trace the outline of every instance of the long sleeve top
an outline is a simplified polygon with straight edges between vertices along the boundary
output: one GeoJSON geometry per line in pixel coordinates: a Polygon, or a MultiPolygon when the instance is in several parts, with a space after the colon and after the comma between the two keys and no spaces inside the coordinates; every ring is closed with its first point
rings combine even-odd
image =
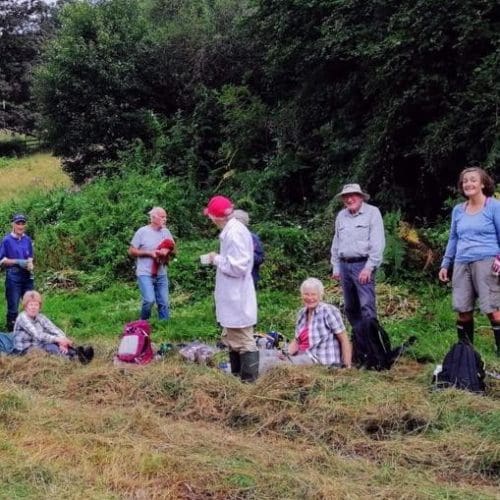
{"type": "Polygon", "coordinates": [[[257,304],[252,272],[254,257],[254,252],[251,234],[244,224],[234,218],[229,220],[219,235],[220,243],[220,253],[214,258],[214,264],[217,269],[216,273],[215,298],[217,320],[223,327],[234,328],[240,328],[252,326],[257,323],[257,304]]]}
{"type": "Polygon", "coordinates": [[[385,239],[383,221],[381,214],[378,208],[363,202],[358,213],[352,214],[345,208],[340,211],[336,218],[334,235],[331,248],[331,262],[334,275],[339,272],[339,263],[341,258],[347,258],[366,257],[367,261],[365,267],[373,270],[381,265],[385,246],[385,239]]]}
{"type": "Polygon", "coordinates": [[[65,337],[64,332],[52,323],[47,317],[42,314],[37,314],[36,318],[32,318],[24,311],[18,315],[15,323],[13,337],[14,345],[14,349],[18,351],[23,351],[31,347],[39,347],[44,344],[49,343],[54,343],[58,338],[65,337]]]}
{"type": "Polygon", "coordinates": [[[452,212],[452,218],[449,238],[443,259],[441,264],[441,268],[449,268],[453,262],[464,263],[469,263],[495,256],[500,254],[500,201],[493,198],[488,198],[483,208],[480,212],[473,214],[467,214],[465,202],[455,206],[452,212]]]}

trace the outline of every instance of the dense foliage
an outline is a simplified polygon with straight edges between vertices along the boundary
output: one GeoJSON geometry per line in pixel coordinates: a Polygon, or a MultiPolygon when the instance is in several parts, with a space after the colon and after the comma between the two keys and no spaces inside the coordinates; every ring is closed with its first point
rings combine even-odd
{"type": "Polygon", "coordinates": [[[53,25],[52,10],[47,3],[41,0],[2,0],[0,8],[0,128],[21,132],[32,132],[35,126],[36,118],[35,107],[32,101],[31,85],[33,68],[38,61],[42,45],[52,33],[53,25]]]}
{"type": "MultiPolygon", "coordinates": [[[[81,286],[88,290],[101,289],[120,279],[131,280],[134,275],[134,261],[126,253],[134,232],[148,222],[148,211],[154,206],[164,206],[169,215],[168,225],[178,243],[178,254],[170,269],[170,279],[176,295],[183,292],[199,298],[210,295],[213,287],[213,270],[199,265],[199,255],[218,248],[217,230],[201,212],[207,200],[191,189],[185,180],[175,178],[159,182],[161,170],[148,171],[128,165],[125,173],[97,179],[80,189],[62,189],[34,192],[20,200],[7,202],[0,206],[1,213],[10,214],[19,211],[29,214],[28,233],[35,241],[37,274],[40,286],[81,286]]],[[[298,283],[311,272],[325,276],[328,272],[328,241],[331,237],[330,232],[316,233],[293,224],[285,226],[269,222],[264,225],[252,225],[253,230],[259,233],[265,242],[267,260],[262,269],[262,286],[271,289],[295,289],[298,283]]],[[[9,230],[10,225],[5,217],[2,234],[9,230]]]]}
{"type": "Polygon", "coordinates": [[[405,217],[436,218],[462,166],[479,162],[495,173],[500,141],[497,113],[500,101],[499,52],[500,6],[489,0],[416,1],[344,0],[251,0],[103,0],[99,2],[76,1],[66,6],[60,15],[61,29],[48,49],[38,75],[38,94],[48,133],[57,153],[67,158],[65,168],[77,182],[101,172],[103,162],[139,139],[152,164],[161,165],[166,176],[183,176],[201,189],[230,191],[262,215],[276,214],[276,209],[305,213],[325,206],[342,183],[351,179],[361,182],[385,210],[400,209],[405,217]]]}

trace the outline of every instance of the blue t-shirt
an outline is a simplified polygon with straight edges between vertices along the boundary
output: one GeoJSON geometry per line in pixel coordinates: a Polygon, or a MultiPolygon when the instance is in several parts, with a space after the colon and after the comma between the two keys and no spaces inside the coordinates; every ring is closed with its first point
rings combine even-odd
{"type": "Polygon", "coordinates": [[[33,258],[33,247],[31,238],[25,234],[20,238],[15,237],[12,233],[10,233],[4,237],[0,245],[0,260],[4,258],[13,259],[24,259],[33,258]]]}
{"type": "Polygon", "coordinates": [[[463,203],[455,206],[452,212],[452,217],[450,234],[444,257],[442,261],[441,268],[449,268],[453,262],[464,263],[469,263],[500,255],[500,201],[494,198],[487,198],[485,205],[480,212],[473,214],[467,214],[465,209],[467,204],[463,203]]]}

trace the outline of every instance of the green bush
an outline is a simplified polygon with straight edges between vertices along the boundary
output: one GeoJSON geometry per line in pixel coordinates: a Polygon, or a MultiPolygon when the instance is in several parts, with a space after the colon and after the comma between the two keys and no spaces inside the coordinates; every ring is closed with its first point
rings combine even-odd
{"type": "Polygon", "coordinates": [[[390,212],[384,215],[384,225],[386,244],[384,254],[382,269],[383,276],[387,278],[397,279],[401,279],[407,270],[404,265],[406,253],[406,244],[400,237],[398,233],[400,222],[401,224],[401,214],[400,210],[395,212],[390,212]]]}
{"type": "Polygon", "coordinates": [[[275,223],[267,223],[256,226],[253,230],[261,237],[266,254],[266,259],[261,268],[262,287],[275,290],[288,289],[295,290],[306,277],[313,276],[323,279],[328,275],[329,267],[329,244],[325,241],[322,233],[313,228],[307,229],[299,224],[286,226],[281,226],[275,223]]]}
{"type": "MultiPolygon", "coordinates": [[[[134,262],[126,253],[133,234],[139,227],[148,223],[148,211],[154,206],[163,206],[169,214],[168,225],[178,244],[178,255],[169,267],[171,286],[175,292],[194,300],[212,293],[214,277],[213,269],[199,265],[199,254],[219,250],[218,232],[215,226],[202,215],[202,209],[209,195],[201,191],[195,191],[179,178],[164,179],[161,166],[148,169],[130,165],[136,161],[140,165],[140,154],[128,156],[120,175],[96,179],[80,188],[61,189],[48,193],[33,193],[21,202],[10,202],[0,207],[1,213],[25,212],[29,218],[28,233],[35,241],[37,277],[43,276],[49,287],[75,286],[91,290],[103,289],[117,279],[133,279],[134,262]]],[[[262,222],[250,228],[259,234],[265,246],[266,260],[262,268],[262,289],[296,289],[301,280],[310,275],[327,276],[330,232],[315,228],[307,230],[299,224],[272,222],[262,222]]],[[[4,232],[11,230],[7,220],[3,226],[4,232]]],[[[243,200],[234,199],[238,206],[244,205],[243,200]]]]}
{"type": "Polygon", "coordinates": [[[88,272],[98,271],[107,275],[117,277],[129,277],[132,273],[133,264],[126,252],[135,230],[148,223],[148,211],[154,206],[163,206],[169,214],[169,228],[178,239],[194,234],[195,226],[203,222],[200,207],[194,206],[196,199],[189,196],[190,189],[181,182],[174,179],[165,180],[155,168],[147,173],[137,170],[129,170],[124,176],[115,176],[109,179],[98,179],[78,191],[70,190],[58,190],[48,194],[34,194],[19,204],[2,206],[4,214],[19,210],[27,213],[29,218],[28,232],[35,241],[38,271],[48,271],[66,268],[73,268],[88,272]]]}

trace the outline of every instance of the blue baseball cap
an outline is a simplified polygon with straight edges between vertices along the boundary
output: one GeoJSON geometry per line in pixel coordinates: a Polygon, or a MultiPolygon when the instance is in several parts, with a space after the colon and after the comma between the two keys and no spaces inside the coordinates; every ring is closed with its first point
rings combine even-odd
{"type": "Polygon", "coordinates": [[[12,221],[14,223],[25,222],[27,221],[27,217],[24,214],[18,213],[14,215],[13,214],[12,221]]]}

